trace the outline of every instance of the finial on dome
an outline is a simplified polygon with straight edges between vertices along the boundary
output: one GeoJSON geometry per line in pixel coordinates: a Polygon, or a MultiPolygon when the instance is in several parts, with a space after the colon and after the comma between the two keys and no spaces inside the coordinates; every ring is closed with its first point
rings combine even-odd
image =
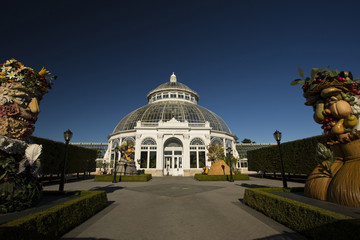
{"type": "Polygon", "coordinates": [[[175,72],[173,72],[170,78],[170,82],[177,82],[176,75],[173,73],[175,72]]]}

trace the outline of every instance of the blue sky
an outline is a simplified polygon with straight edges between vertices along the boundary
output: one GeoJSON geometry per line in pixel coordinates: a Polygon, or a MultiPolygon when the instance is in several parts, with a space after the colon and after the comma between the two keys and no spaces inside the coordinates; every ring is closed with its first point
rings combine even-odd
{"type": "Polygon", "coordinates": [[[360,37],[359,1],[248,0],[244,1],[104,1],[20,1],[2,4],[1,24],[2,29],[0,62],[4,62],[10,58],[15,58],[27,66],[40,70],[43,65],[58,77],[53,87],[43,99],[40,105],[41,110],[34,135],[63,142],[63,132],[70,128],[74,133],[72,142],[107,142],[107,137],[125,115],[147,103],[146,94],[169,79],[170,75],[175,71],[178,81],[187,85],[201,95],[198,104],[209,109],[222,117],[239,140],[247,138],[259,143],[274,142],[273,133],[276,129],[283,133],[282,143],[321,134],[321,127],[312,120],[312,108],[304,105],[301,86],[290,86],[290,82],[299,77],[297,68],[301,67],[306,75],[310,75],[311,67],[322,67],[352,72],[355,77],[359,77],[360,37]]]}

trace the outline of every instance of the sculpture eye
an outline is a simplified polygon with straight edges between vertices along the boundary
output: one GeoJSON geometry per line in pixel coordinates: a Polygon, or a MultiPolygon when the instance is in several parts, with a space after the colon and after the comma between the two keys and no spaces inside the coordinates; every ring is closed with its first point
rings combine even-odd
{"type": "Polygon", "coordinates": [[[29,103],[28,99],[26,98],[28,97],[22,96],[16,96],[15,100],[16,99],[19,103],[20,102],[22,103],[19,105],[24,106],[26,107],[29,103]]]}

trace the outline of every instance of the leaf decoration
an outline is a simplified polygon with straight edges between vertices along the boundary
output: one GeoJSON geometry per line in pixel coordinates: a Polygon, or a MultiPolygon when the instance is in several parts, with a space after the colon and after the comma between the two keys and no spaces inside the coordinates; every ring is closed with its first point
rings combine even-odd
{"type": "Polygon", "coordinates": [[[293,81],[289,84],[293,86],[299,84],[305,85],[303,84],[305,84],[305,81],[301,79],[297,79],[293,81]]]}
{"type": "Polygon", "coordinates": [[[330,77],[334,77],[338,76],[340,72],[336,70],[334,70],[330,72],[330,77]]]}
{"type": "Polygon", "coordinates": [[[301,68],[299,67],[298,66],[298,71],[300,76],[303,78],[304,78],[304,74],[301,68]]]}
{"type": "Polygon", "coordinates": [[[311,74],[311,78],[310,78],[312,82],[314,80],[316,75],[319,71],[319,69],[317,68],[312,68],[311,74]]]}
{"type": "Polygon", "coordinates": [[[349,78],[352,79],[353,79],[353,76],[351,72],[347,73],[349,74],[349,78]]]}
{"type": "Polygon", "coordinates": [[[25,151],[25,156],[30,162],[30,166],[36,160],[37,160],[41,153],[42,149],[42,145],[34,144],[29,144],[29,145],[25,151]]]}
{"type": "Polygon", "coordinates": [[[25,171],[26,167],[26,162],[29,160],[23,159],[19,164],[18,170],[18,174],[19,174],[24,171],[25,171]]]}

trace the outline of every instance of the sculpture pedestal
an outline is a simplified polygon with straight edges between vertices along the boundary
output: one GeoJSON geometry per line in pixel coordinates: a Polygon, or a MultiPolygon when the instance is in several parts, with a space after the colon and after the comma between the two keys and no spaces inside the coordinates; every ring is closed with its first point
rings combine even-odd
{"type": "Polygon", "coordinates": [[[121,159],[118,164],[117,167],[117,174],[124,176],[125,175],[137,175],[137,171],[136,169],[135,162],[133,161],[128,161],[124,159],[121,159]]]}

